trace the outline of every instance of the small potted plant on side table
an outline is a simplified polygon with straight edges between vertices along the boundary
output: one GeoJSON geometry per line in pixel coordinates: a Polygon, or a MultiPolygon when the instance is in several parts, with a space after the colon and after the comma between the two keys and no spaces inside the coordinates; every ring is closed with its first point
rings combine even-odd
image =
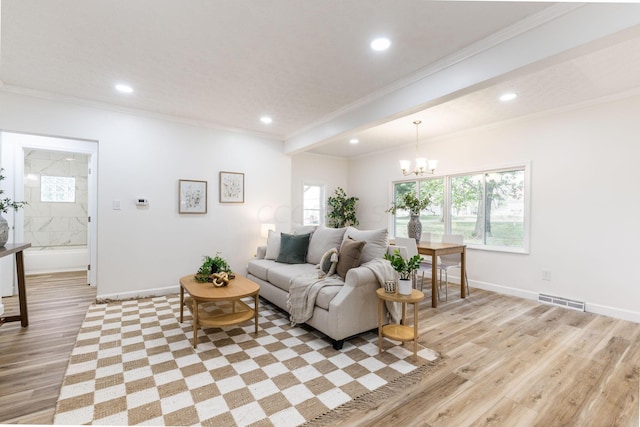
{"type": "Polygon", "coordinates": [[[412,291],[412,284],[410,277],[413,271],[419,268],[421,261],[420,255],[416,255],[406,260],[402,257],[399,250],[395,248],[393,254],[385,254],[384,258],[390,261],[391,265],[399,274],[400,278],[398,282],[398,293],[401,295],[411,295],[412,291]]]}

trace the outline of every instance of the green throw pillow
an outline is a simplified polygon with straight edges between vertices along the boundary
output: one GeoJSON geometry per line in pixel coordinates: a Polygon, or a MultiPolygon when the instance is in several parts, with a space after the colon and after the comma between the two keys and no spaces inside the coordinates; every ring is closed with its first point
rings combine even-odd
{"type": "Polygon", "coordinates": [[[275,262],[293,264],[301,264],[306,263],[306,257],[309,245],[310,234],[296,235],[284,233],[281,233],[281,239],[280,250],[275,262]]]}

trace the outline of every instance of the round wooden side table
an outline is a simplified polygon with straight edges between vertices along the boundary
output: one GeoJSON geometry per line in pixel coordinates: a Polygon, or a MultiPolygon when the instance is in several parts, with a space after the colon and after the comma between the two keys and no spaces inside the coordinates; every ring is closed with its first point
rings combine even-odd
{"type": "Polygon", "coordinates": [[[379,288],[376,292],[378,297],[378,342],[379,352],[382,352],[382,338],[386,337],[393,340],[404,342],[409,341],[413,341],[414,361],[417,361],[418,318],[418,303],[424,299],[424,293],[413,288],[411,295],[402,295],[397,293],[387,293],[383,288],[379,288]],[[398,302],[402,304],[402,315],[401,324],[392,324],[382,325],[383,309],[384,301],[398,302]],[[412,327],[406,325],[406,303],[414,303],[414,323],[412,327]]]}

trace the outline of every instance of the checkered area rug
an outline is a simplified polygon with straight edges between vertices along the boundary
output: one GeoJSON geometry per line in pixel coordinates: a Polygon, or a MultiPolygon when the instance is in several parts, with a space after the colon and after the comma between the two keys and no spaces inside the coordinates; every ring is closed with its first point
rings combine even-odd
{"type": "MultiPolygon", "coordinates": [[[[54,424],[142,425],[291,426],[302,424],[395,380],[438,357],[433,351],[419,346],[418,361],[414,363],[411,342],[404,347],[383,339],[383,352],[378,355],[377,334],[367,333],[347,341],[341,351],[333,350],[330,339],[305,325],[290,326],[286,313],[260,299],[259,332],[256,337],[253,320],[231,328],[198,330],[198,349],[192,347],[192,317],[186,307],[184,322],[179,324],[179,296],[166,296],[144,300],[92,305],[89,309],[72,352],[57,404],[54,424]]],[[[251,298],[246,303],[253,306],[251,298]]]]}

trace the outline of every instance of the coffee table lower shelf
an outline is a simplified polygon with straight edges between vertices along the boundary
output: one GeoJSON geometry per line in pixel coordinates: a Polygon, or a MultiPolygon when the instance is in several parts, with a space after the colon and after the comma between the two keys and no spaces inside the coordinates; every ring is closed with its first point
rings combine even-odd
{"type": "MultiPolygon", "coordinates": [[[[234,311],[230,313],[218,314],[214,315],[204,310],[207,306],[213,306],[218,305],[214,302],[204,303],[199,303],[198,314],[198,325],[202,327],[207,327],[216,328],[230,326],[255,318],[255,311],[242,301],[234,301],[234,311]]],[[[185,304],[193,316],[193,299],[185,296],[185,304]]]]}

